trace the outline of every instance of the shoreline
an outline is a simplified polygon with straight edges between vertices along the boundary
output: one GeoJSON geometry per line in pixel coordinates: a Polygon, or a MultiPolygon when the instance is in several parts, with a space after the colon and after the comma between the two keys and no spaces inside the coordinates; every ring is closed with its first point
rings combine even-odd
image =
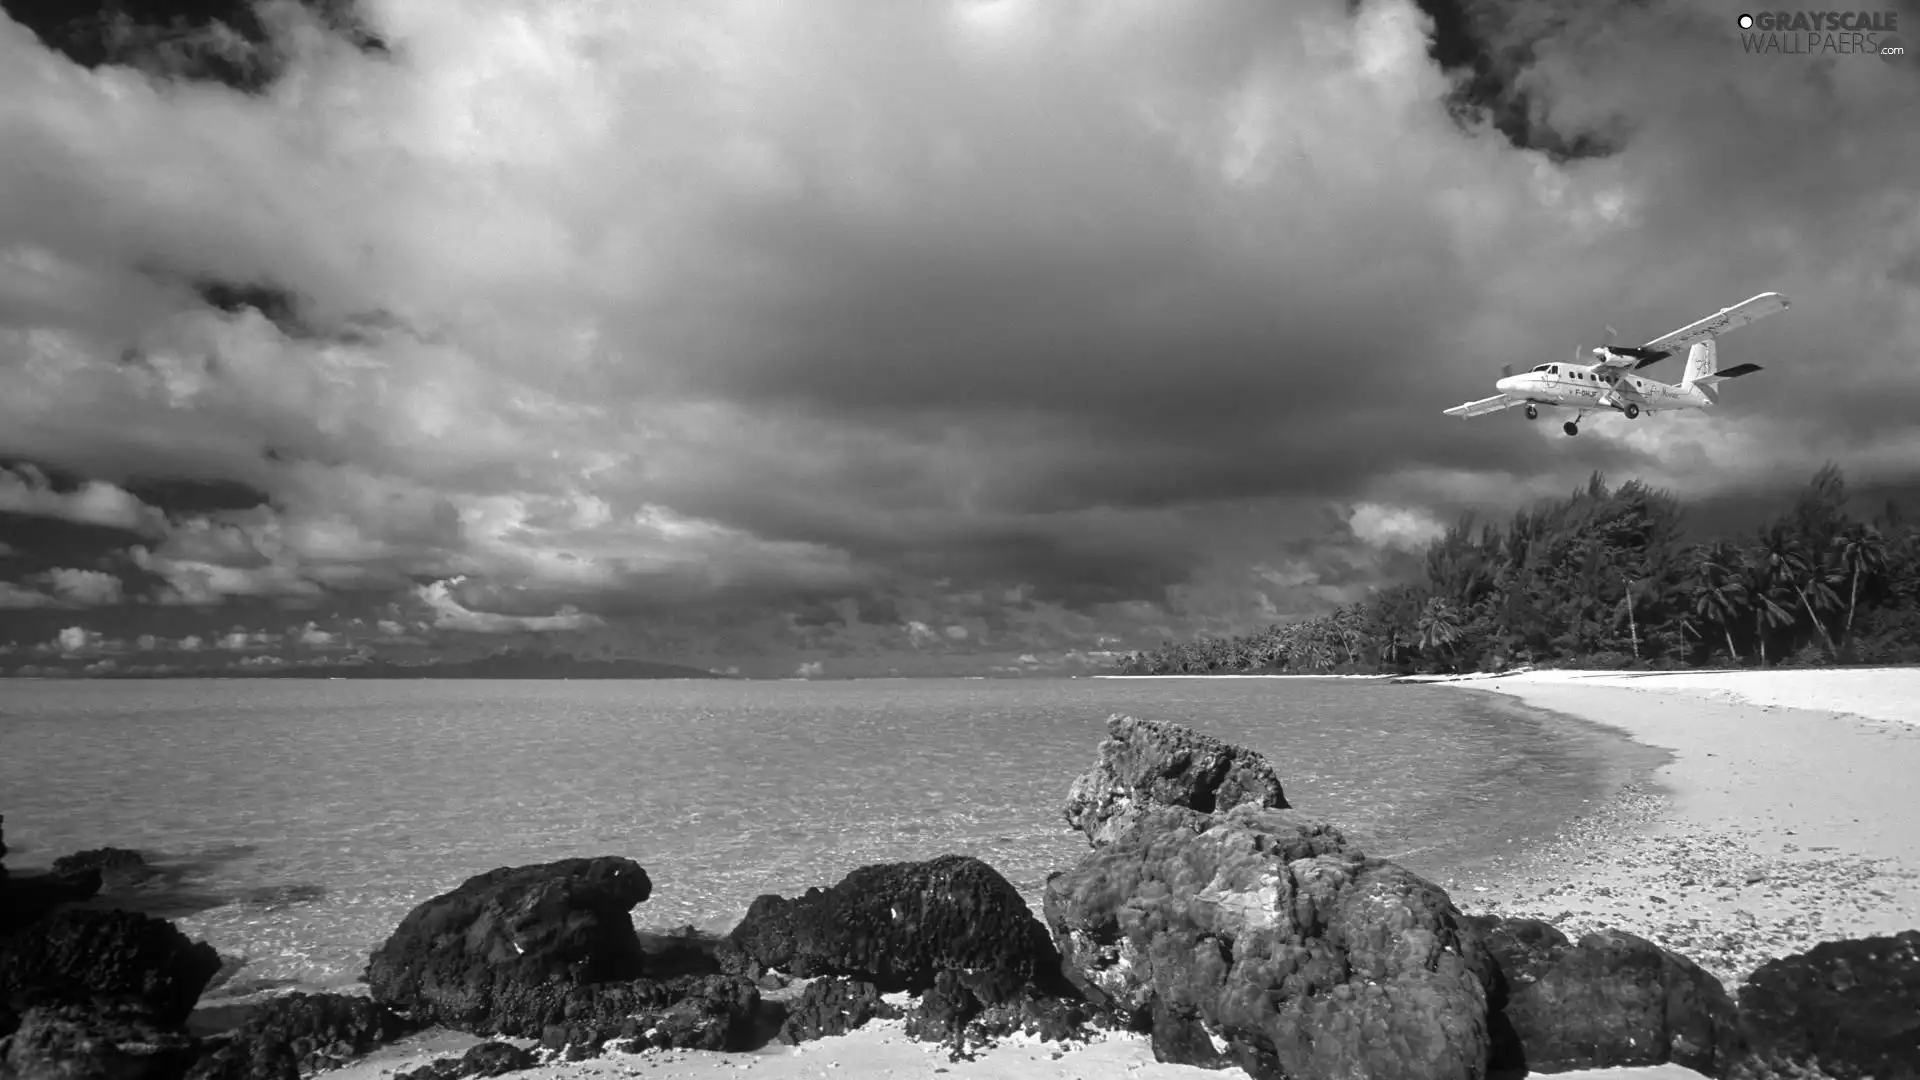
{"type": "MultiPolygon", "coordinates": [[[[1731,993],[1757,965],[1825,940],[1898,932],[1920,923],[1920,791],[1906,781],[1920,768],[1920,711],[1901,706],[1920,699],[1920,668],[1765,672],[1538,672],[1433,681],[1508,698],[1567,724],[1601,730],[1663,755],[1662,762],[1628,762],[1612,794],[1543,843],[1482,874],[1457,874],[1445,886],[1463,912],[1545,918],[1573,939],[1604,926],[1627,930],[1688,957],[1721,979],[1731,993]],[[1790,708],[1813,700],[1823,709],[1790,708]]],[[[746,1072],[779,1080],[843,1076],[1056,1080],[1102,1074],[1154,1080],[1246,1077],[1238,1067],[1217,1071],[1157,1063],[1146,1038],[1120,1035],[1068,1048],[1011,1038],[967,1061],[950,1062],[943,1050],[906,1040],[897,1021],[877,1021],[845,1036],[744,1054],[668,1051],[545,1064],[525,1074],[531,1080],[641,1075],[707,1078],[746,1072]]],[[[482,1040],[438,1030],[422,1034],[339,1071],[339,1080],[379,1080],[482,1040]]],[[[1700,1075],[1679,1065],[1561,1072],[1566,1080],[1690,1080],[1700,1075]]]]}
{"type": "MultiPolygon", "coordinates": [[[[1920,925],[1920,792],[1904,791],[1920,760],[1920,712],[1903,705],[1920,699],[1920,668],[1766,672],[1626,672],[1550,671],[1406,680],[1451,685],[1530,712],[1633,749],[1602,765],[1604,794],[1552,836],[1516,845],[1510,857],[1436,878],[1464,913],[1544,918],[1572,939],[1605,926],[1625,930],[1693,959],[1734,991],[1756,965],[1825,940],[1896,932],[1920,925]],[[1811,700],[1828,707],[1821,711],[1785,707],[1811,700]]],[[[1067,1047],[1016,1036],[952,1062],[944,1048],[907,1039],[901,1021],[876,1021],[848,1035],[742,1053],[656,1050],[570,1062],[554,1060],[518,1074],[533,1080],[650,1074],[702,1078],[746,1072],[776,1078],[847,1076],[1052,1080],[1105,1074],[1155,1080],[1246,1077],[1242,1069],[1211,1070],[1156,1062],[1147,1037],[1107,1032],[1067,1047]]],[[[489,1040],[433,1028],[328,1072],[342,1080],[383,1080],[489,1040]]],[[[1575,1071],[1560,1076],[1681,1080],[1699,1075],[1679,1066],[1575,1071]]]]}
{"type": "Polygon", "coordinates": [[[1462,690],[1501,694],[1573,722],[1599,725],[1670,756],[1540,847],[1521,854],[1500,873],[1462,879],[1449,890],[1462,911],[1543,918],[1573,938],[1604,926],[1627,930],[1697,961],[1733,991],[1757,965],[1826,940],[1894,933],[1920,926],[1920,793],[1909,780],[1920,765],[1920,710],[1901,703],[1920,700],[1920,668],[1766,672],[1671,673],[1547,671],[1445,682],[1462,690]],[[1826,708],[1788,707],[1818,701],[1826,708]]]}

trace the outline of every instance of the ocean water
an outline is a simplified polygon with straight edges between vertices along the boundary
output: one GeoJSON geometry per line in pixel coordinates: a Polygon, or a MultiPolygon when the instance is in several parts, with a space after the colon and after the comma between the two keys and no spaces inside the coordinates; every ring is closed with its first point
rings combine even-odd
{"type": "Polygon", "coordinates": [[[831,884],[857,866],[966,852],[990,862],[1036,903],[1047,873],[1070,865],[1086,848],[1060,811],[1071,781],[1092,763],[1110,713],[1173,720],[1270,756],[1294,805],[1336,823],[1368,849],[1443,883],[1554,829],[1643,764],[1619,737],[1490,696],[1445,688],[1346,680],[1190,679],[778,681],[0,681],[0,804],[12,868],[30,868],[76,850],[109,845],[139,849],[174,872],[175,922],[246,965],[223,992],[237,994],[273,986],[344,989],[356,983],[368,954],[417,903],[491,868],[603,853],[629,856],[646,867],[655,891],[633,914],[637,926],[729,929],[755,895],[831,884]]]}

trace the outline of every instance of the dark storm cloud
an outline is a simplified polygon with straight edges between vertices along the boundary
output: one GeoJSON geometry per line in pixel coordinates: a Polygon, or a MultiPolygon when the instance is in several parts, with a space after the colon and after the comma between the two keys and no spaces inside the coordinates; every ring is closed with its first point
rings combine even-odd
{"type": "MultiPolygon", "coordinates": [[[[1030,3],[636,9],[394,0],[357,11],[388,53],[349,45],[334,7],[280,7],[256,24],[208,8],[183,26],[205,45],[219,20],[274,77],[159,86],[45,27],[1,24],[0,205],[0,452],[111,485],[146,516],[70,565],[36,553],[12,600],[102,588],[104,572],[165,619],[302,610],[336,643],[551,634],[797,664],[802,646],[853,658],[1001,647],[1097,650],[1107,627],[1130,635],[1231,628],[1359,596],[1464,509],[1497,516],[1605,470],[1704,497],[1794,483],[1830,457],[1867,485],[1896,486],[1920,473],[1915,266],[1920,264],[1911,124],[1920,75],[1872,60],[1746,57],[1718,5],[1030,3]],[[1487,393],[1501,366],[1564,359],[1611,324],[1639,342],[1766,288],[1790,294],[1794,310],[1727,339],[1722,352],[1766,371],[1727,387],[1718,416],[1593,420],[1575,440],[1511,414],[1459,422],[1439,410],[1487,393]]],[[[37,493],[19,521],[76,521],[74,504],[37,493]]]]}

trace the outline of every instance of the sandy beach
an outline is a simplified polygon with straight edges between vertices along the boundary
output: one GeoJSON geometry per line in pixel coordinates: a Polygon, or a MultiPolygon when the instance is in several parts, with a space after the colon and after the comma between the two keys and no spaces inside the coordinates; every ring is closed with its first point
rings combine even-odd
{"type": "MultiPolygon", "coordinates": [[[[1463,910],[1548,918],[1571,937],[1610,925],[1636,933],[1695,959],[1733,989],[1758,964],[1826,939],[1900,931],[1920,924],[1920,784],[1920,668],[1835,671],[1638,673],[1546,671],[1447,681],[1465,691],[1511,694],[1530,705],[1612,728],[1670,755],[1670,760],[1538,849],[1518,855],[1489,876],[1445,883],[1463,910]]],[[[1149,1080],[1246,1075],[1156,1063],[1145,1039],[1120,1036],[1068,1049],[1016,1038],[956,1063],[941,1049],[907,1040],[897,1022],[883,1022],[839,1038],[743,1055],[669,1051],[546,1065],[522,1075],[534,1080],[580,1077],[847,1077],[1051,1080],[1113,1076],[1149,1080]]],[[[334,1074],[342,1080],[372,1080],[460,1051],[478,1039],[435,1031],[397,1045],[334,1074]]],[[[1700,1074],[1677,1066],[1556,1074],[1560,1076],[1680,1080],[1700,1074]]]]}

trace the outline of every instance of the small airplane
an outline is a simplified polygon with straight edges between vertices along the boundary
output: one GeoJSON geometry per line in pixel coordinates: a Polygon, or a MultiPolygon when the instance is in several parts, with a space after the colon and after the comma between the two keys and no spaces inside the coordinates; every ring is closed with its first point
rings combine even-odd
{"type": "Polygon", "coordinates": [[[1527,419],[1537,419],[1541,407],[1576,413],[1562,428],[1569,437],[1578,434],[1578,422],[1589,413],[1611,408],[1634,420],[1643,412],[1709,408],[1718,403],[1717,383],[1762,369],[1752,363],[1719,369],[1716,344],[1717,336],[1788,308],[1790,302],[1780,293],[1767,291],[1638,347],[1612,346],[1613,330],[1608,329],[1609,344],[1592,350],[1595,362],[1585,361],[1578,347],[1573,362],[1542,364],[1517,375],[1510,366],[1503,368],[1504,377],[1496,381],[1497,395],[1444,410],[1447,416],[1474,417],[1523,405],[1527,419]],[[1683,349],[1690,350],[1681,383],[1669,384],[1631,374],[1683,349]]]}

